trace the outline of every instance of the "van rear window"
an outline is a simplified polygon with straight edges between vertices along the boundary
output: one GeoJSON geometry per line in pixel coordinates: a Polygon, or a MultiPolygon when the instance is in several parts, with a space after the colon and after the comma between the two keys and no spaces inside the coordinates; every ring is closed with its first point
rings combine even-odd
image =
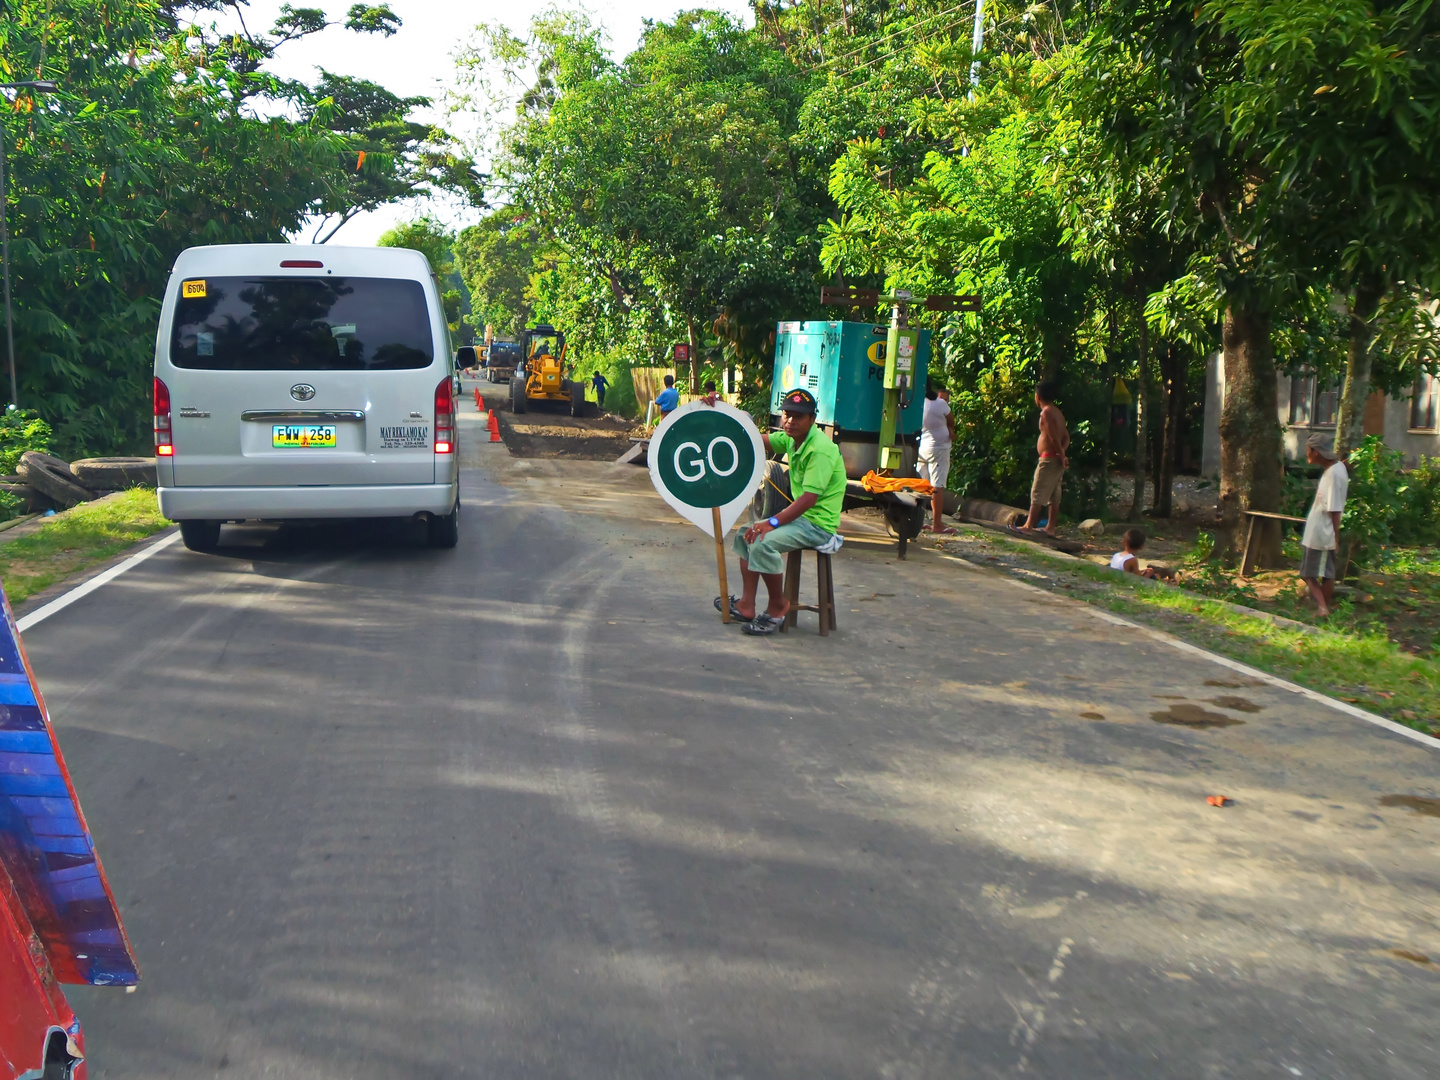
{"type": "Polygon", "coordinates": [[[423,287],[418,281],[374,278],[258,277],[189,278],[182,283],[171,334],[171,360],[176,367],[219,370],[372,370],[417,369],[429,366],[434,356],[431,324],[423,287]]]}

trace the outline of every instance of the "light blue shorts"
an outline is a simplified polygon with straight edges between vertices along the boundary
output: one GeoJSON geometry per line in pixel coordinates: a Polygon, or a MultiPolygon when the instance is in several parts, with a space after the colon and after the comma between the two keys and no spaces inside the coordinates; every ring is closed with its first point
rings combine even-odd
{"type": "Polygon", "coordinates": [[[734,548],[739,557],[747,563],[750,569],[762,574],[782,574],[784,569],[783,555],[791,551],[815,549],[831,540],[832,535],[806,518],[802,517],[768,532],[753,544],[746,544],[743,528],[735,534],[734,548]]]}

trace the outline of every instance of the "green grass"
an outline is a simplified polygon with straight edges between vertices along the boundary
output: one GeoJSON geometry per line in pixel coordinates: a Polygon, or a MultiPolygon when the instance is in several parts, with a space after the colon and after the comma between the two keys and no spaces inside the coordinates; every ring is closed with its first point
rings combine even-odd
{"type": "Polygon", "coordinates": [[[110,559],[146,537],[167,527],[170,523],[160,515],[154,490],[136,488],[100,502],[83,504],[45,520],[39,531],[5,542],[0,532],[0,579],[12,606],[70,575],[110,559]]]}
{"type": "Polygon", "coordinates": [[[1357,705],[1419,730],[1440,735],[1440,664],[1431,656],[1415,656],[1392,641],[1382,625],[1370,620],[1338,621],[1308,631],[1282,626],[1262,616],[1236,611],[1224,603],[1172,587],[1131,579],[1087,561],[1072,560],[986,534],[983,541],[1022,562],[1055,575],[1048,588],[1093,603],[1259,669],[1357,705]]]}
{"type": "MultiPolygon", "coordinates": [[[[1323,620],[1317,616],[1315,606],[1293,571],[1261,571],[1253,581],[1240,580],[1234,571],[1200,559],[1188,558],[1183,588],[1203,596],[1242,604],[1279,616],[1361,636],[1383,635],[1404,651],[1434,661],[1440,654],[1440,549],[1410,546],[1388,549],[1382,565],[1360,573],[1339,590],[1332,614],[1323,620]]],[[[1292,563],[1299,561],[1298,546],[1292,550],[1288,542],[1284,557],[1292,563]]]]}

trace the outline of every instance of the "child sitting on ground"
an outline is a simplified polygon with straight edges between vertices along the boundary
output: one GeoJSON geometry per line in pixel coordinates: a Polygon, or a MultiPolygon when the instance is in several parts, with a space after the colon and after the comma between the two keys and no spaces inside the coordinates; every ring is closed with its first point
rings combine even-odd
{"type": "Polygon", "coordinates": [[[1110,562],[1110,568],[1152,579],[1158,576],[1155,569],[1148,567],[1142,570],[1136,553],[1145,546],[1146,534],[1138,528],[1130,528],[1122,536],[1123,550],[1114,554],[1110,562]]]}

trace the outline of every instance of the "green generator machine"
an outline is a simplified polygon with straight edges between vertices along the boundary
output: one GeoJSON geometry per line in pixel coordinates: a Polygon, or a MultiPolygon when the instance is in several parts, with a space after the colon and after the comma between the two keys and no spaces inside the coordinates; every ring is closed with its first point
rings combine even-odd
{"type": "MultiPolygon", "coordinates": [[[[866,323],[834,321],[779,322],[775,345],[771,405],[772,423],[778,427],[781,400],[791,389],[804,388],[817,398],[817,421],[841,449],[849,478],[858,480],[868,471],[882,469],[879,448],[885,399],[886,351],[889,326],[866,323]]],[[[921,328],[909,385],[900,394],[896,433],[903,461],[899,472],[913,476],[923,412],[923,398],[931,352],[931,330],[921,328]]]]}

